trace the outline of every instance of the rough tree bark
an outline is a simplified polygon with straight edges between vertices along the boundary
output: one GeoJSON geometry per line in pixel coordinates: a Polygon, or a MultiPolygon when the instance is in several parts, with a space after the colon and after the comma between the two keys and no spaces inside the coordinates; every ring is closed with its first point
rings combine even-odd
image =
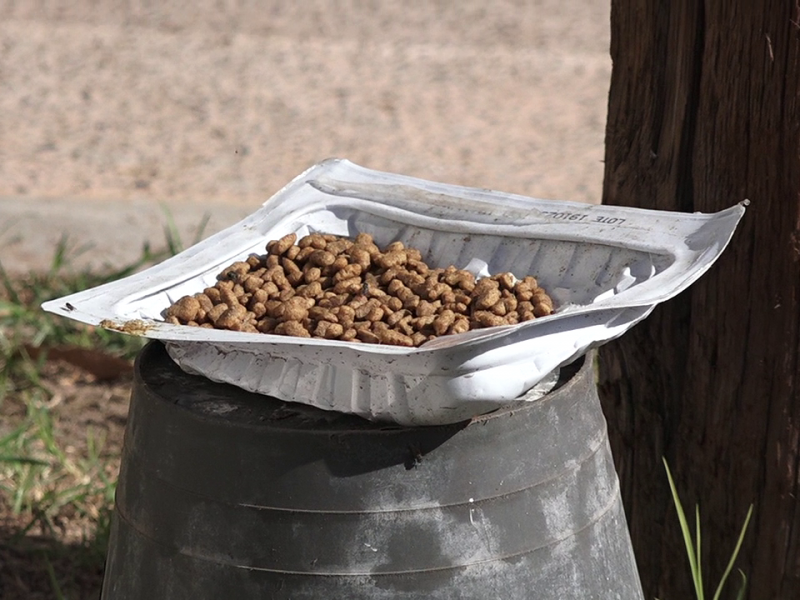
{"type": "Polygon", "coordinates": [[[687,292],[657,309],[645,322],[600,352],[600,385],[636,553],[647,598],[677,599],[693,597],[685,556],[661,461],[662,454],[669,460],[685,505],[700,503],[707,578],[717,583],[751,501],[756,507],[738,565],[750,577],[749,599],[800,599],[800,376],[800,101],[800,0],[612,0],[611,33],[612,75],[607,129],[604,203],[646,208],[714,212],[749,197],[751,204],[730,245],[716,266],[687,292]]]}

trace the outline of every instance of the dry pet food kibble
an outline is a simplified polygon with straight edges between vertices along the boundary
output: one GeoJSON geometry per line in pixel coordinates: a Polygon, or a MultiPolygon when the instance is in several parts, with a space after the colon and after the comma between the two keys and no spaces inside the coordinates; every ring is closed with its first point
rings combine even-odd
{"type": "Polygon", "coordinates": [[[195,295],[182,297],[165,311],[166,321],[175,324],[233,330],[414,347],[440,336],[465,332],[473,329],[513,324],[552,314],[554,308],[552,300],[531,275],[518,280],[508,272],[476,280],[472,273],[452,267],[431,269],[423,260],[420,252],[397,241],[380,250],[369,234],[359,234],[354,240],[316,232],[299,239],[294,233],[268,243],[266,255],[252,255],[225,268],[217,277],[217,284],[195,295]]]}

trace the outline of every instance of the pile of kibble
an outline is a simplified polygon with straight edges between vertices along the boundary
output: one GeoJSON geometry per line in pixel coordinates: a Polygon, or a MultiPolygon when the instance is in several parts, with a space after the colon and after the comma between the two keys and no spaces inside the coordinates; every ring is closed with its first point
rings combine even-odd
{"type": "Polygon", "coordinates": [[[295,233],[267,243],[267,255],[253,255],[224,269],[217,277],[218,283],[198,294],[183,297],[164,311],[169,323],[220,329],[404,346],[418,346],[439,336],[461,333],[478,328],[513,324],[552,314],[554,308],[552,300],[531,275],[519,280],[507,272],[477,280],[472,273],[452,267],[431,269],[423,260],[420,252],[397,241],[380,250],[370,235],[362,233],[354,239],[315,233],[297,240],[295,233]]]}

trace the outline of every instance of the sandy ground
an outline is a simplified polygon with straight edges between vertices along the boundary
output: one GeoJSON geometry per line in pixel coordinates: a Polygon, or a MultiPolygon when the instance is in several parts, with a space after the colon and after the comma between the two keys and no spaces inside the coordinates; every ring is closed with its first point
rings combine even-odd
{"type": "Polygon", "coordinates": [[[46,265],[61,234],[68,234],[75,245],[93,247],[77,262],[118,263],[135,258],[145,240],[161,242],[166,206],[187,238],[206,212],[211,219],[205,233],[211,233],[245,216],[302,170],[322,159],[337,155],[369,167],[437,180],[544,197],[594,202],[600,198],[609,71],[609,0],[406,1],[316,0],[295,3],[248,0],[147,1],[87,0],[0,0],[0,261],[13,272],[46,265]]]}

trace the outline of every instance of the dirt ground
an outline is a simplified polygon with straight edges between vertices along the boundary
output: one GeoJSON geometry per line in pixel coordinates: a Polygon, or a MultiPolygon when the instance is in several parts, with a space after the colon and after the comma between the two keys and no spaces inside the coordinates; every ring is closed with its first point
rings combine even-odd
{"type": "Polygon", "coordinates": [[[365,166],[447,182],[551,198],[597,202],[601,193],[604,128],[610,72],[608,0],[570,1],[549,0],[484,2],[319,0],[298,3],[221,0],[173,1],[55,0],[46,3],[0,0],[0,244],[3,259],[17,270],[44,265],[55,240],[64,230],[97,248],[97,255],[118,263],[139,251],[143,239],[161,237],[165,203],[186,232],[207,212],[213,216],[207,234],[240,219],[310,165],[330,156],[344,157],[365,166]]]}
{"type": "MultiPolygon", "coordinates": [[[[551,198],[599,203],[602,188],[604,131],[610,70],[608,0],[559,0],[435,1],[311,0],[301,3],[247,0],[129,0],[54,0],[47,2],[0,0],[0,260],[12,274],[46,267],[62,234],[91,250],[76,258],[76,265],[120,265],[137,257],[144,241],[160,242],[167,209],[187,240],[205,213],[211,218],[204,234],[211,234],[246,215],[308,166],[334,155],[366,166],[446,182],[551,198]]],[[[102,384],[63,364],[47,376],[57,395],[61,436],[79,441],[88,426],[104,428],[111,452],[118,451],[127,410],[128,379],[102,384]]],[[[103,567],[96,557],[84,558],[70,543],[32,537],[27,551],[0,557],[7,598],[51,598],[51,585],[37,560],[43,543],[71,558],[54,564],[56,569],[85,571],[84,584],[66,594],[67,598],[96,598],[103,567]]]]}

